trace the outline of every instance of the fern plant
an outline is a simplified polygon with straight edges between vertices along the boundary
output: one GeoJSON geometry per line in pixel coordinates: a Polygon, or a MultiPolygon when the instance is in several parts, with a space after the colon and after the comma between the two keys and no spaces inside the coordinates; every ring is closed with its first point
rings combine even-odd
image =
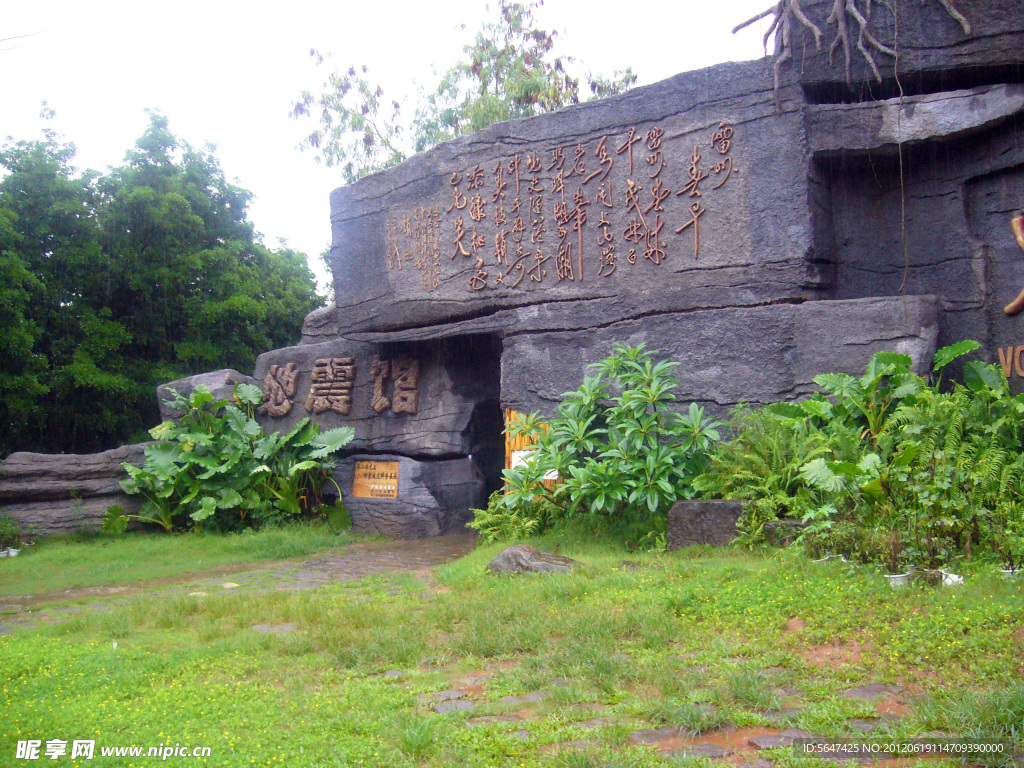
{"type": "Polygon", "coordinates": [[[694,480],[694,488],[707,498],[743,499],[748,501],[738,523],[740,543],[750,544],[764,540],[764,525],[779,518],[799,518],[822,503],[821,495],[803,481],[799,471],[807,462],[831,454],[832,446],[828,435],[812,424],[808,414],[801,409],[772,408],[754,409],[747,405],[739,405],[729,415],[735,437],[718,445],[716,453],[711,457],[706,471],[694,480]]]}

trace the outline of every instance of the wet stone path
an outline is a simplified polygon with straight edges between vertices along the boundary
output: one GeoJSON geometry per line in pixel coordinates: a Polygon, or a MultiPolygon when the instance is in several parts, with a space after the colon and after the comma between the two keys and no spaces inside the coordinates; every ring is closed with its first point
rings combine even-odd
{"type": "Polygon", "coordinates": [[[342,549],[291,560],[228,566],[135,585],[85,587],[31,594],[0,596],[0,634],[8,634],[19,628],[32,628],[41,622],[62,620],[81,610],[108,611],[136,596],[179,597],[183,594],[211,594],[227,590],[245,588],[260,591],[289,591],[309,589],[336,582],[348,582],[376,574],[420,571],[460,558],[474,549],[476,537],[471,533],[408,541],[376,541],[355,543],[342,549]],[[74,602],[78,605],[59,605],[74,602]]]}

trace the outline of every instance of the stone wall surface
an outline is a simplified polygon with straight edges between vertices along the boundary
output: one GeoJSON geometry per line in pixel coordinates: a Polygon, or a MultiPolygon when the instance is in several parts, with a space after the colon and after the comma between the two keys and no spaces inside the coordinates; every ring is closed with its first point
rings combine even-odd
{"type": "MultiPolygon", "coordinates": [[[[258,357],[255,379],[263,383],[272,366],[294,364],[298,375],[291,407],[285,415],[275,416],[266,413],[258,416],[266,428],[287,430],[303,418],[311,416],[325,429],[343,426],[355,427],[357,437],[350,446],[350,451],[397,452],[413,457],[468,455],[475,450],[479,423],[491,411],[498,412],[498,352],[489,338],[463,342],[457,348],[436,344],[407,344],[387,347],[337,338],[333,341],[274,350],[258,357]],[[416,384],[417,404],[415,413],[395,412],[393,403],[379,412],[373,408],[375,384],[372,374],[374,361],[414,360],[420,365],[416,384]],[[330,408],[315,413],[317,406],[309,397],[313,387],[312,374],[317,360],[344,359],[352,358],[354,375],[348,414],[330,408]]],[[[381,393],[390,401],[394,401],[395,383],[390,379],[382,383],[381,393]]]]}
{"type": "MultiPolygon", "coordinates": [[[[899,60],[880,52],[873,53],[881,83],[865,57],[856,48],[860,30],[857,21],[847,18],[851,51],[849,81],[876,94],[898,91],[897,73],[905,93],[950,91],[969,83],[1021,80],[1018,69],[1024,47],[1024,7],[1019,0],[954,0],[953,4],[968,22],[970,30],[967,34],[962,25],[944,9],[941,0],[916,0],[889,4],[872,4],[868,31],[883,44],[899,49],[899,60]]],[[[835,4],[833,0],[801,0],[807,19],[816,24],[822,33],[821,46],[815,45],[814,32],[798,23],[793,26],[792,58],[781,70],[784,83],[800,83],[813,99],[846,97],[841,86],[846,84],[845,57],[839,50],[829,55],[837,25],[828,21],[835,4]]]]}
{"type": "Polygon", "coordinates": [[[360,498],[346,493],[342,501],[351,514],[354,532],[369,535],[384,535],[391,538],[410,539],[462,532],[464,524],[473,518],[469,509],[482,505],[484,480],[472,457],[444,460],[416,460],[396,454],[357,454],[343,460],[334,472],[334,479],[343,490],[353,489],[356,462],[398,462],[398,498],[360,498]]]}
{"type": "Polygon", "coordinates": [[[135,513],[140,505],[120,489],[119,481],[128,477],[123,467],[124,462],[142,466],[146,443],[125,446],[98,454],[79,455],[71,454],[52,455],[29,453],[13,453],[0,463],[0,509],[18,522],[24,532],[29,535],[66,534],[81,530],[98,530],[103,515],[110,506],[120,505],[129,513],[135,513]]]}
{"type": "Polygon", "coordinates": [[[876,351],[891,350],[911,355],[920,374],[928,370],[938,332],[935,297],[911,296],[838,301],[824,301],[663,314],[594,327],[586,332],[527,333],[505,339],[502,363],[502,391],[504,404],[519,411],[551,413],[564,392],[577,388],[588,366],[606,357],[615,343],[634,345],[644,342],[660,351],[666,358],[682,363],[674,372],[681,385],[677,395],[681,403],[695,400],[721,415],[728,406],[741,402],[764,403],[807,396],[818,389],[812,379],[820,373],[847,369],[858,375],[876,351]]]}
{"type": "Polygon", "coordinates": [[[725,65],[683,75],[603,101],[572,107],[550,115],[504,123],[422,153],[398,167],[335,191],[332,196],[332,267],[338,294],[340,332],[423,327],[526,305],[610,299],[632,315],[654,306],[664,310],[709,306],[754,304],[784,298],[812,296],[816,283],[805,261],[812,248],[802,116],[796,108],[777,113],[767,61],[725,65]]]}

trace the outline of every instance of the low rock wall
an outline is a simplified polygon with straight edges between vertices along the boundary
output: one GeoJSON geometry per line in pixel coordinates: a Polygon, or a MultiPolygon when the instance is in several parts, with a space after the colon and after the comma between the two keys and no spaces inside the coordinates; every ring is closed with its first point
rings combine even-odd
{"type": "Polygon", "coordinates": [[[122,465],[126,462],[141,467],[147,443],[124,446],[97,454],[42,454],[22,452],[12,454],[0,464],[0,511],[17,521],[24,535],[31,537],[72,533],[83,530],[99,530],[103,515],[110,506],[120,505],[129,513],[137,512],[139,505],[137,500],[124,493],[119,482],[128,477],[122,465]]]}

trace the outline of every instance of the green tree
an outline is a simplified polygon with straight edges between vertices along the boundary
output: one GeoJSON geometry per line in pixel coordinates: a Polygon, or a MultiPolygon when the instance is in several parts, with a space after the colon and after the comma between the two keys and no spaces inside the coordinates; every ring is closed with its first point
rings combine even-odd
{"type": "Polygon", "coordinates": [[[24,382],[5,371],[0,388],[24,393],[10,407],[27,418],[0,420],[0,450],[97,451],[140,436],[158,420],[155,386],[181,376],[222,367],[250,370],[259,352],[296,342],[304,315],[322,304],[304,255],[284,248],[276,252],[263,246],[246,214],[251,194],[227,181],[211,149],[198,150],[174,137],[164,116],[153,113],[148,127],[121,165],[105,174],[78,173],[72,165],[76,149],[48,131],[41,140],[10,142],[0,151],[0,165],[8,170],[0,185],[0,244],[4,255],[0,270],[11,275],[0,293],[11,294],[10,311],[0,315],[0,343],[24,349],[32,337],[24,382]]]}
{"type": "Polygon", "coordinates": [[[17,250],[18,236],[15,227],[15,214],[8,210],[0,209],[0,357],[3,361],[0,371],[0,455],[5,455],[13,448],[12,437],[23,432],[33,419],[38,418],[39,400],[47,391],[40,378],[46,362],[34,352],[39,331],[38,326],[29,319],[29,309],[33,301],[37,299],[42,285],[32,274],[17,250]]]}
{"type": "MultiPolygon", "coordinates": [[[[581,94],[580,78],[569,73],[574,58],[555,54],[558,32],[537,29],[533,11],[542,5],[542,0],[532,0],[525,4],[508,0],[499,0],[496,19],[486,22],[470,44],[464,45],[462,58],[442,76],[436,90],[417,106],[411,126],[403,126],[399,103],[385,99],[381,86],[371,84],[366,66],[331,73],[320,96],[304,91],[292,109],[292,117],[316,119],[319,124],[299,146],[317,152],[317,160],[339,167],[347,183],[403,161],[409,150],[419,152],[446,140],[473,133],[496,122],[553,111],[589,98],[603,98],[629,89],[637,80],[632,71],[616,72],[612,78],[586,73],[586,87],[581,94]]],[[[324,57],[315,50],[310,53],[323,65],[324,57]]]]}

